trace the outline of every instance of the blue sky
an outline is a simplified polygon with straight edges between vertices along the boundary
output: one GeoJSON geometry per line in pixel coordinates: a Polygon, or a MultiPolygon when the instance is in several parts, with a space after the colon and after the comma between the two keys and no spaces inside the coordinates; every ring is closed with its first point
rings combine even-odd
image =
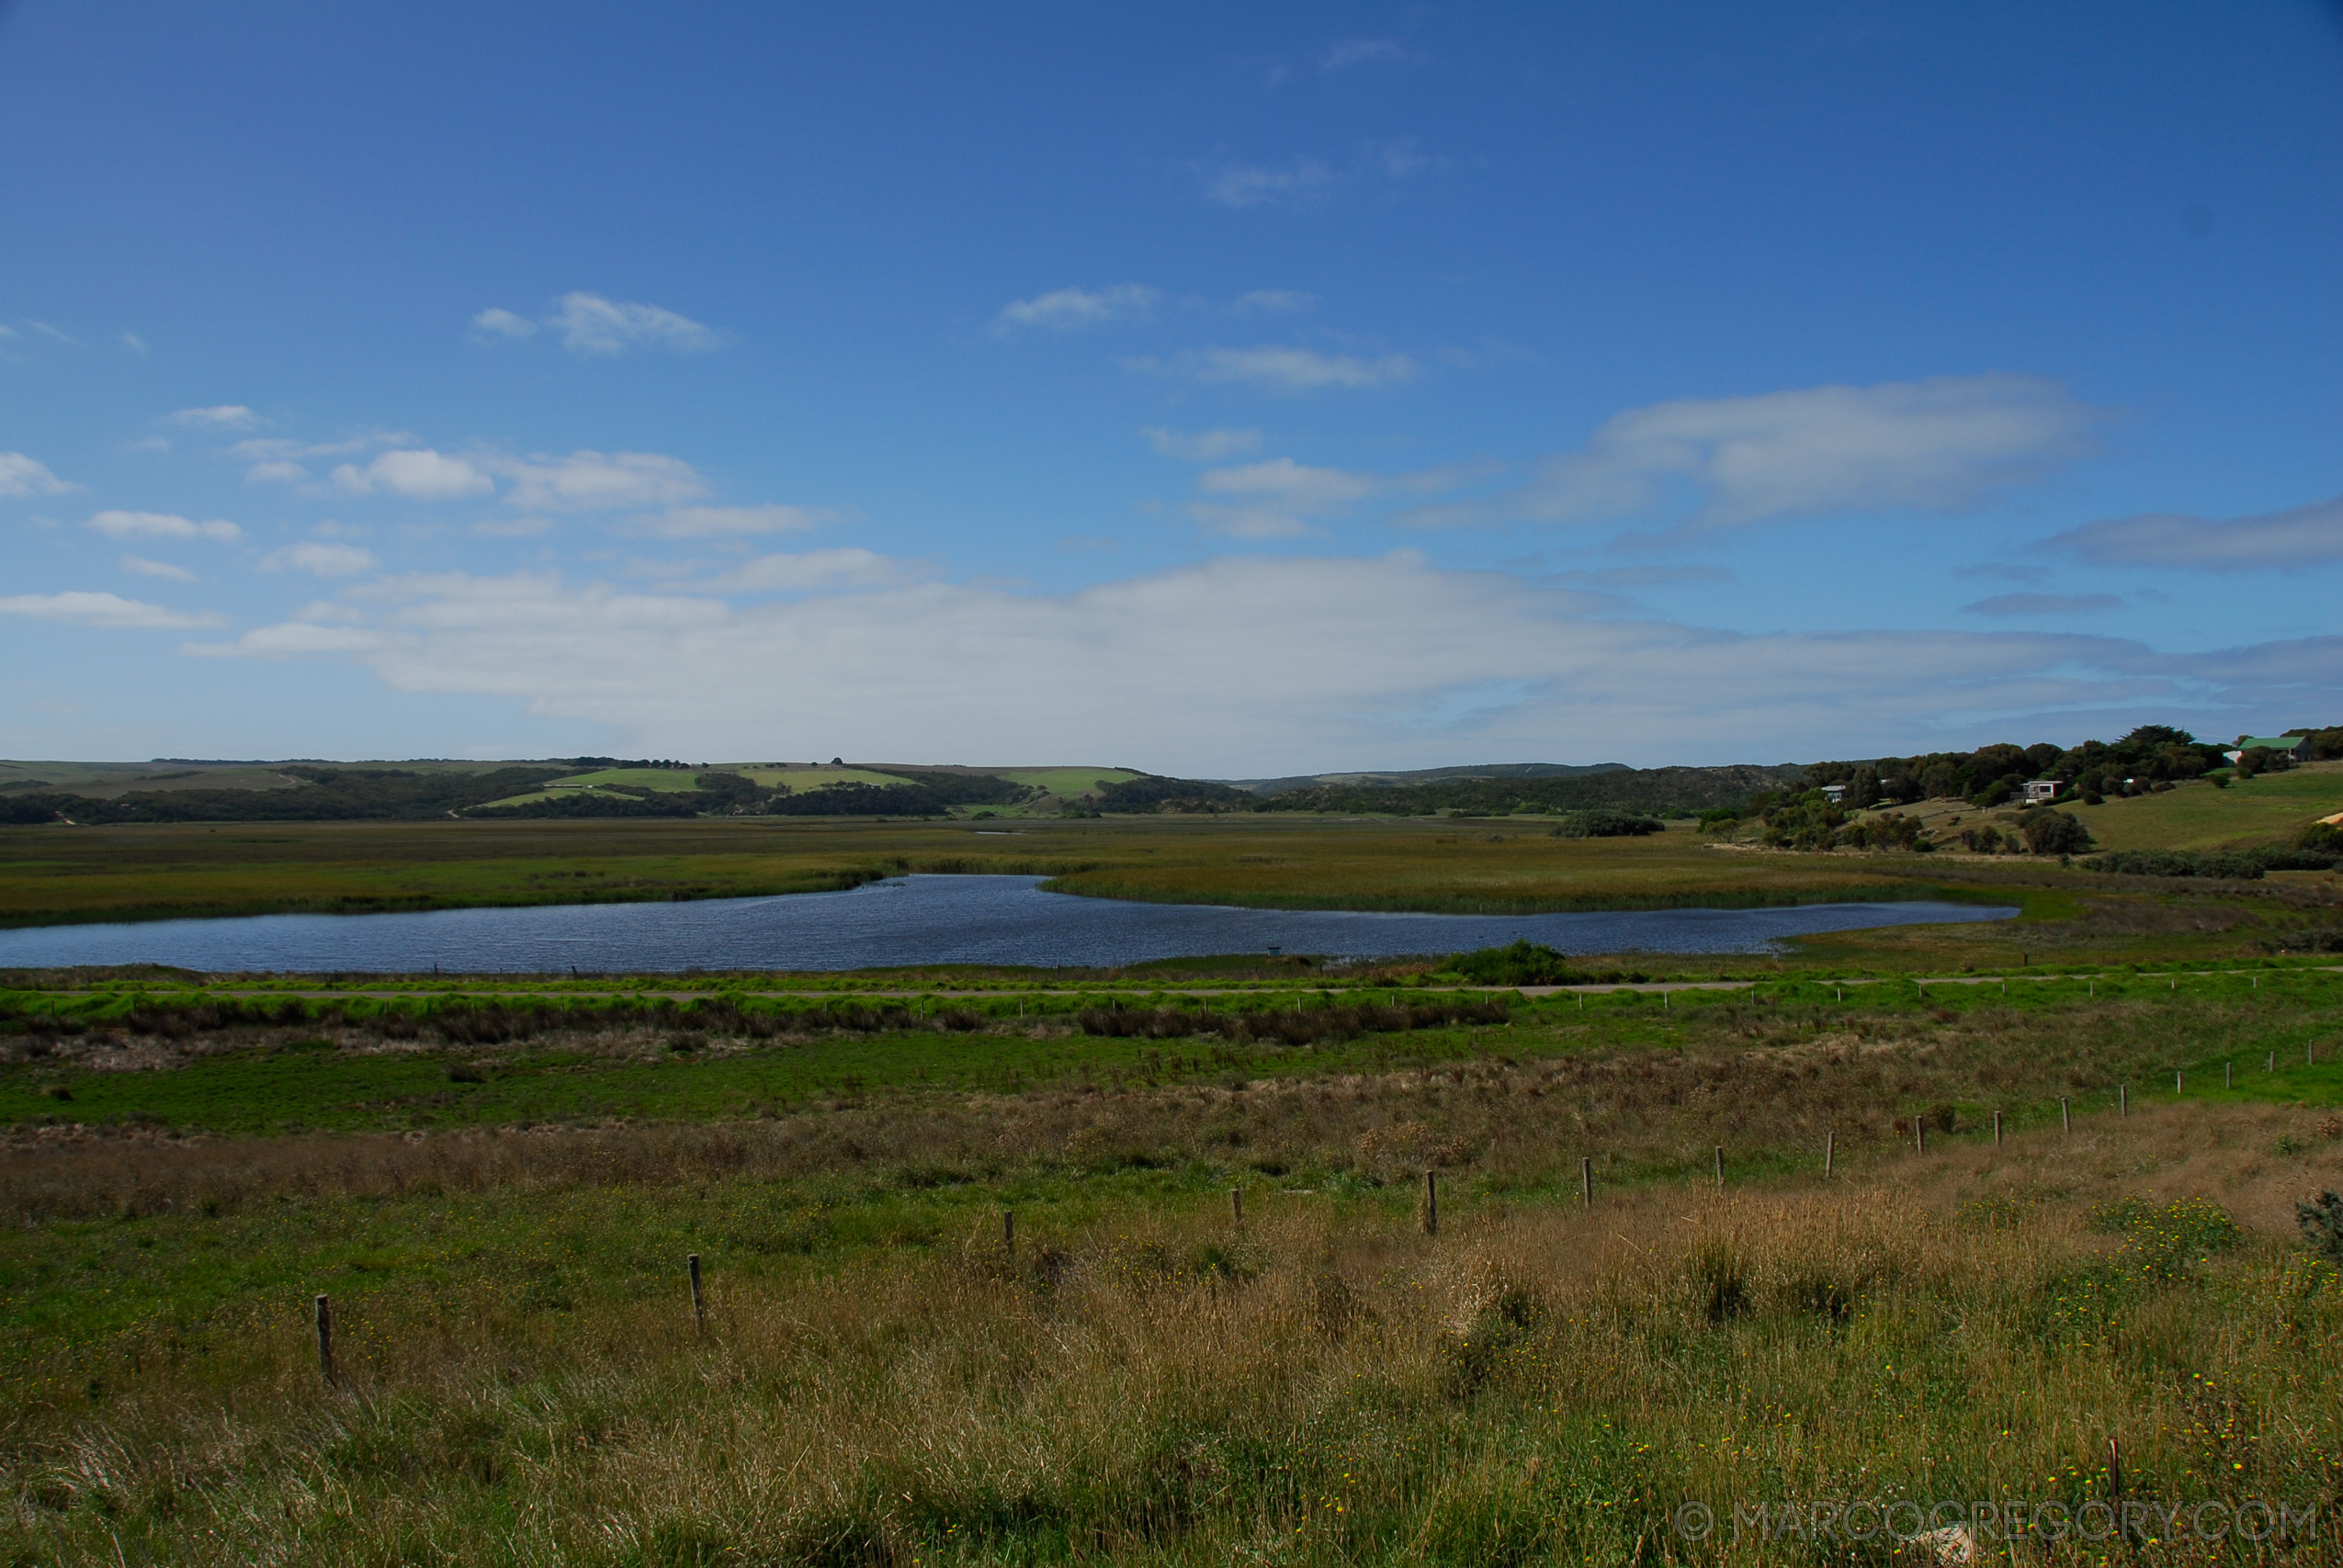
{"type": "Polygon", "coordinates": [[[982,7],[79,6],[0,9],[0,754],[37,757],[649,754],[743,760],[1093,761],[1217,776],[1486,761],[1770,761],[2102,734],[2153,719],[2219,735],[2343,718],[2343,13],[2325,5],[982,7]]]}

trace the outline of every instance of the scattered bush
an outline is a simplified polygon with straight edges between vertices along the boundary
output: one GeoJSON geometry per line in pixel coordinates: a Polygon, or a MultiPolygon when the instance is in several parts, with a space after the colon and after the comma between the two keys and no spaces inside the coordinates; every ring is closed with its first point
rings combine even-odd
{"type": "Polygon", "coordinates": [[[2314,1253],[2337,1267],[2343,1268],[2343,1196],[2327,1190],[2314,1202],[2297,1201],[2295,1207],[2298,1223],[2307,1245],[2314,1253]]]}
{"type": "Polygon", "coordinates": [[[1659,818],[1639,813],[1603,809],[1591,809],[1566,813],[1560,824],[1553,829],[1553,836],[1560,838],[1593,838],[1647,836],[1663,831],[1665,824],[1659,818]]]}
{"type": "Polygon", "coordinates": [[[1523,938],[1508,946],[1480,949],[1460,955],[1443,966],[1468,982],[1480,985],[1504,986],[1570,984],[1581,977],[1571,974],[1566,955],[1549,946],[1531,943],[1523,938]]]}

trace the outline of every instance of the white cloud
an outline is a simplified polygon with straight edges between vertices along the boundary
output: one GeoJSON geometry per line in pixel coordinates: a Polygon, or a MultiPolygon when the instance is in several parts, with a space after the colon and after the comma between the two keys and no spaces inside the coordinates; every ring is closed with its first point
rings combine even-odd
{"type": "MultiPolygon", "coordinates": [[[[1398,383],[1412,378],[1421,367],[1407,355],[1390,355],[1374,357],[1323,354],[1307,348],[1289,345],[1263,345],[1248,348],[1210,347],[1176,355],[1170,367],[1172,372],[1208,384],[1245,384],[1287,393],[1329,388],[1370,389],[1398,383]]],[[[1151,361],[1138,361],[1135,368],[1156,368],[1151,361]]]]}
{"type": "Polygon", "coordinates": [[[1989,597],[1961,606],[1964,613],[1997,618],[2030,618],[2054,617],[2098,613],[2122,607],[2123,602],[2119,596],[2102,593],[2075,595],[2032,592],[2012,592],[1989,597]]]}
{"type": "Polygon", "coordinates": [[[1164,427],[1146,427],[1139,432],[1158,455],[1196,463],[1217,462],[1254,452],[1261,446],[1262,434],[1259,429],[1235,429],[1224,428],[1185,433],[1164,427]]]}
{"type": "Polygon", "coordinates": [[[220,625],[222,618],[211,614],[179,612],[106,592],[74,591],[53,593],[0,597],[0,614],[72,622],[107,629],[143,629],[185,628],[220,625]]]}
{"type": "Polygon", "coordinates": [[[475,333],[481,335],[512,339],[524,339],[533,335],[538,330],[538,323],[511,311],[497,308],[489,308],[476,314],[470,324],[475,333]]]}
{"type": "Polygon", "coordinates": [[[212,430],[235,430],[249,429],[264,423],[253,410],[243,404],[184,409],[165,417],[165,423],[184,427],[212,430]]]}
{"type": "Polygon", "coordinates": [[[538,536],[549,531],[557,525],[554,519],[539,515],[528,515],[513,518],[491,518],[479,521],[472,525],[472,531],[484,536],[496,537],[519,537],[538,536]]]}
{"type": "Polygon", "coordinates": [[[311,541],[283,547],[262,557],[258,564],[265,570],[296,570],[324,578],[357,575],[377,570],[381,563],[372,552],[361,547],[346,544],[311,541]]]}
{"type": "Polygon", "coordinates": [[[1205,198],[1221,206],[1241,209],[1280,204],[1302,204],[1324,199],[1341,183],[1342,177],[1335,169],[1315,159],[1299,156],[1287,164],[1276,166],[1228,162],[1205,173],[1203,186],[1205,198]]]}
{"type": "Polygon", "coordinates": [[[1615,603],[1496,572],[1448,571],[1405,552],[1379,558],[1232,558],[1052,595],[917,576],[832,592],[823,584],[884,575],[886,563],[858,557],[851,570],[798,563],[762,569],[802,597],[737,605],[717,592],[636,593],[540,573],[399,579],[360,591],[369,628],[287,623],[229,646],[237,651],[346,653],[395,690],[517,698],[538,716],[608,725],[637,750],[738,755],[758,736],[823,736],[822,750],[867,754],[1104,755],[1170,772],[1238,776],[1341,765],[1425,765],[1466,753],[1566,761],[1723,761],[1927,750],[2015,729],[2079,733],[2078,713],[2176,716],[2192,709],[2333,709],[2343,704],[2343,637],[2175,655],[2127,640],[2015,629],[1753,636],[1619,615],[1615,603]]]}
{"type": "Polygon", "coordinates": [[[1161,298],[1159,290],[1146,285],[1129,283],[1095,289],[1068,287],[1005,305],[995,315],[992,331],[1001,335],[1021,329],[1044,329],[1065,331],[1093,327],[1143,316],[1152,310],[1161,298]]]}
{"type": "Polygon", "coordinates": [[[612,355],[635,346],[661,347],[681,352],[704,352],[722,345],[719,334],[701,323],[658,306],[612,300],[585,291],[567,293],[546,325],[560,333],[565,348],[579,355],[612,355]]]}
{"type": "Polygon", "coordinates": [[[333,481],[346,493],[361,495],[383,491],[417,501],[445,501],[490,492],[495,488],[491,477],[466,458],[445,456],[433,448],[382,452],[363,468],[345,463],[333,469],[333,481]]]}
{"type": "Polygon", "coordinates": [[[111,537],[120,538],[136,536],[209,539],[221,542],[232,542],[242,537],[242,530],[233,523],[224,520],[193,521],[183,516],[135,511],[108,510],[96,513],[85,525],[111,537]]]}
{"type": "Polygon", "coordinates": [[[132,554],[125,554],[120,559],[121,569],[134,574],[190,583],[196,581],[195,574],[184,568],[169,563],[152,559],[132,554]]]}
{"type": "Polygon", "coordinates": [[[1688,499],[1687,527],[1721,526],[1798,514],[1968,508],[1999,487],[2032,479],[2087,454],[2100,414],[2049,380],[1993,373],[1862,387],[1828,386],[1742,398],[1673,401],[1622,413],[1608,421],[1580,452],[1549,461],[1520,502],[1526,515],[1567,522],[1646,513],[1688,499]]]}
{"type": "Polygon", "coordinates": [[[253,463],[246,470],[245,479],[248,483],[299,483],[309,479],[309,470],[298,463],[279,460],[253,463]]]}
{"type": "Polygon", "coordinates": [[[1408,51],[1394,39],[1373,38],[1358,38],[1339,42],[1329,49],[1320,59],[1320,70],[1336,72],[1364,64],[1405,62],[1410,58],[1408,51]]]}
{"type": "Polygon", "coordinates": [[[1229,308],[1233,314],[1306,312],[1314,309],[1318,302],[1316,295],[1296,290],[1262,289],[1250,291],[1237,299],[1229,308]]]}
{"type": "Polygon", "coordinates": [[[15,499],[65,493],[84,487],[59,479],[42,463],[20,452],[0,452],[0,498],[15,499]]]}
{"type": "Polygon", "coordinates": [[[119,341],[126,349],[137,354],[143,355],[149,353],[149,345],[138,333],[124,330],[119,335],[119,341]]]}
{"type": "Polygon", "coordinates": [[[2227,570],[2296,567],[2343,559],[2343,497],[2296,508],[2216,521],[2185,514],[2146,514],[2095,522],[2057,535],[2048,546],[2100,563],[2227,570]]]}
{"type": "Polygon", "coordinates": [[[491,458],[483,461],[511,482],[505,500],[521,511],[584,512],[666,507],[697,500],[707,494],[707,486],[692,466],[678,458],[657,454],[623,452],[609,454],[583,449],[560,457],[538,453],[526,459],[491,458]]]}
{"type": "Polygon", "coordinates": [[[809,530],[835,518],[836,513],[823,509],[778,504],[741,506],[676,506],[643,524],[644,531],[664,537],[687,538],[809,530]]]}

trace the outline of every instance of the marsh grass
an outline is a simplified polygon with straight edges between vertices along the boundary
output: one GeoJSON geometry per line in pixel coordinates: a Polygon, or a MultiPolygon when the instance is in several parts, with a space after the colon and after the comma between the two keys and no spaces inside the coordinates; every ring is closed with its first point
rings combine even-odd
{"type": "Polygon", "coordinates": [[[1584,1562],[1889,1561],[1885,1542],[1851,1556],[1799,1541],[1686,1541],[1670,1524],[1680,1505],[1832,1498],[2090,1498],[2107,1495],[2106,1438],[2121,1435],[2127,1493],[2148,1497],[2279,1498],[2324,1507],[2318,1537],[2275,1543],[2252,1562],[2332,1562],[2343,1487],[2343,1295],[2334,1271],[2289,1242],[2291,1193],[2343,1168],[2336,1147],[2291,1162],[2267,1153],[2303,1115],[2278,1108],[2178,1108],[1879,1168],[1860,1180],[1710,1191],[1667,1184],[1605,1195],[1592,1210],[1471,1204],[1434,1241],[1387,1209],[1321,1191],[1258,1190],[1240,1228],[1208,1194],[1160,1194],[1028,1227],[1013,1259],[985,1212],[923,1249],[875,1247],[758,1274],[710,1246],[711,1334],[696,1336],[679,1273],[551,1296],[508,1279],[422,1282],[345,1298],[340,1386],[320,1387],[299,1293],[256,1295],[197,1336],[154,1329],[114,1338],[102,1363],[63,1357],[25,1380],[0,1461],[14,1505],[4,1536],[15,1562],[773,1563],[1048,1562],[1584,1562]],[[2091,1269],[2122,1279],[2080,1330],[2044,1309],[2091,1269]]]}

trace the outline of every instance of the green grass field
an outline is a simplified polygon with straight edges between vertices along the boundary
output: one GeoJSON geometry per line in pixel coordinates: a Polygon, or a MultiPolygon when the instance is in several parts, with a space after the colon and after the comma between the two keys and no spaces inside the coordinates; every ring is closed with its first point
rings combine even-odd
{"type": "Polygon", "coordinates": [[[2102,848],[2112,850],[2184,849],[2205,850],[2290,843],[2307,824],[2343,809],[2343,763],[2328,761],[2238,782],[2223,790],[2202,784],[2189,784],[2168,793],[2107,800],[2102,806],[2073,807],[2102,848]]]}
{"type": "Polygon", "coordinates": [[[1042,789],[1059,798],[1070,799],[1093,793],[1100,785],[1126,781],[1139,775],[1126,770],[1074,767],[1023,770],[1003,770],[1000,775],[1015,783],[1042,789]]]}

